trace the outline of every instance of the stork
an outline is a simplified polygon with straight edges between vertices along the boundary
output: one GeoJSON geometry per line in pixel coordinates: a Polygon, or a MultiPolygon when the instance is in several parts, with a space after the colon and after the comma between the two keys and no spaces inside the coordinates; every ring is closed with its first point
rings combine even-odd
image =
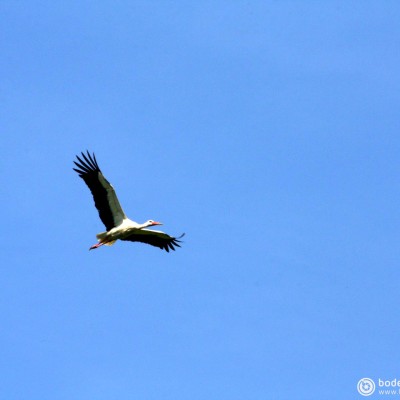
{"type": "Polygon", "coordinates": [[[140,224],[128,218],[125,214],[120,204],[114,189],[101,172],[94,154],[92,156],[88,150],[86,155],[82,152],[81,157],[76,156],[77,160],[73,163],[79,168],[73,168],[84,181],[89,188],[93,196],[94,202],[99,214],[101,220],[107,230],[96,235],[98,242],[89,248],[89,250],[96,249],[104,245],[111,246],[118,240],[146,243],[166,251],[175,250],[175,246],[180,247],[180,238],[184,236],[183,234],[177,238],[158,230],[146,229],[149,227],[162,225],[162,223],[150,220],[140,224]]]}

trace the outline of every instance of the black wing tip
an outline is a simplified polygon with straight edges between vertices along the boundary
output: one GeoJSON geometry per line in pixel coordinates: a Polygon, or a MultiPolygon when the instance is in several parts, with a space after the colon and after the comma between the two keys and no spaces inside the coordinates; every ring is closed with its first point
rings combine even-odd
{"type": "Polygon", "coordinates": [[[84,172],[78,169],[74,168],[71,168],[76,172],[77,172],[80,177],[83,178],[84,174],[84,172]]]}
{"type": "MultiPolygon", "coordinates": [[[[80,154],[80,156],[84,157],[88,157],[92,158],[92,157],[94,158],[95,157],[95,153],[93,151],[91,154],[89,150],[86,150],[86,155],[85,152],[81,151],[80,154]]],[[[79,155],[76,155],[77,158],[79,158],[79,155]]]]}
{"type": "Polygon", "coordinates": [[[75,165],[80,169],[78,170],[77,170],[73,168],[81,176],[87,173],[94,172],[101,172],[96,159],[94,151],[91,155],[87,149],[86,151],[87,155],[83,152],[81,152],[81,156],[77,155],[76,156],[77,161],[73,161],[75,165]]]}
{"type": "Polygon", "coordinates": [[[175,238],[175,237],[170,240],[165,246],[161,247],[162,250],[166,250],[169,253],[170,250],[176,251],[175,247],[177,247],[181,248],[181,245],[178,243],[182,243],[182,241],[180,239],[186,234],[184,233],[178,237],[175,238]]]}
{"type": "Polygon", "coordinates": [[[173,238],[172,243],[177,246],[180,247],[182,247],[177,243],[181,243],[184,241],[178,239],[181,239],[184,235],[185,237],[185,233],[181,234],[179,237],[173,238]]]}

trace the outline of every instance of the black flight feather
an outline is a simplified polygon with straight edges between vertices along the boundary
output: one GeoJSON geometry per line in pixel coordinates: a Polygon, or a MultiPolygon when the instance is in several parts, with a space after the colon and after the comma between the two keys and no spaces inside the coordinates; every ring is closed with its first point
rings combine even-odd
{"type": "Polygon", "coordinates": [[[93,198],[101,220],[108,231],[114,227],[115,225],[112,208],[111,210],[108,196],[110,192],[114,190],[111,185],[102,174],[94,154],[93,153],[93,158],[87,150],[87,156],[82,152],[82,158],[75,156],[79,162],[74,161],[74,163],[79,169],[73,168],[84,181],[89,188],[93,196],[93,198]],[[99,180],[101,176],[103,182],[99,180]]]}

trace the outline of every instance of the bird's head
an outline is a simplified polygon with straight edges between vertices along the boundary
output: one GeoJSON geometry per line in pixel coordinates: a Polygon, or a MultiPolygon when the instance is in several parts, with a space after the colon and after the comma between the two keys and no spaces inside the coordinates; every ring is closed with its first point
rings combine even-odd
{"type": "Polygon", "coordinates": [[[148,228],[150,226],[163,225],[161,222],[157,222],[153,220],[149,220],[145,223],[148,228]]]}

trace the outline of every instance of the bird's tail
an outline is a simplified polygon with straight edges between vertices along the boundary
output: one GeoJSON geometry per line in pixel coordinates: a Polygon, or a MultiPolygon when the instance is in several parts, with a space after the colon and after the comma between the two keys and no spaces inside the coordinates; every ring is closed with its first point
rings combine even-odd
{"type": "Polygon", "coordinates": [[[98,234],[97,233],[96,238],[100,240],[104,239],[107,235],[107,232],[103,232],[98,234]]]}
{"type": "Polygon", "coordinates": [[[97,234],[96,237],[99,241],[99,242],[104,244],[105,245],[109,246],[113,245],[116,241],[117,240],[105,241],[106,237],[107,239],[107,233],[109,232],[104,232],[97,234]]]}

